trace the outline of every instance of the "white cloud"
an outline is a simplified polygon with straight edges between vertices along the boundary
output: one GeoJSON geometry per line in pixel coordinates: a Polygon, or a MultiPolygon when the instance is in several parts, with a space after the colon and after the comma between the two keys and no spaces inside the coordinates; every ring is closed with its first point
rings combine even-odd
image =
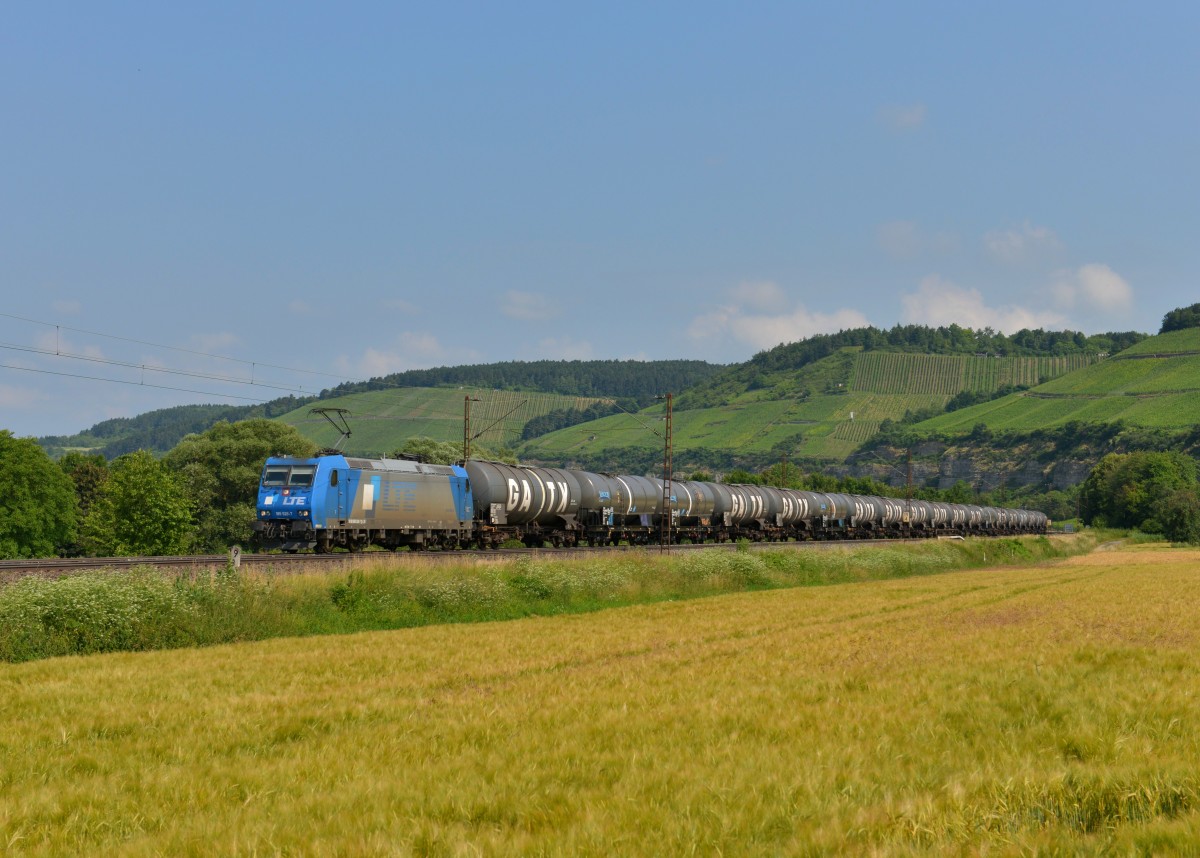
{"type": "Polygon", "coordinates": [[[1107,265],[1092,262],[1072,272],[1062,272],[1052,290],[1059,305],[1065,309],[1078,311],[1088,315],[1116,315],[1128,312],[1133,308],[1133,290],[1127,282],[1107,265]]]}
{"type": "Polygon", "coordinates": [[[877,242],[880,248],[892,258],[903,259],[915,257],[920,250],[921,242],[918,227],[914,221],[892,221],[881,225],[877,229],[877,242]]]}
{"type": "Polygon", "coordinates": [[[940,255],[952,252],[958,247],[958,239],[954,234],[945,232],[928,233],[922,230],[916,222],[907,220],[897,220],[881,224],[876,231],[876,244],[890,257],[897,260],[910,260],[926,254],[940,255]]]}
{"type": "Polygon", "coordinates": [[[751,310],[763,313],[776,313],[785,311],[787,307],[787,297],[783,290],[776,283],[769,281],[746,281],[731,289],[731,296],[736,304],[743,306],[751,310]]]}
{"type": "Polygon", "coordinates": [[[759,349],[769,349],[782,343],[793,342],[816,334],[870,325],[861,312],[851,309],[841,309],[829,314],[809,311],[801,304],[791,304],[783,290],[776,284],[768,282],[746,282],[729,291],[733,302],[692,319],[688,332],[693,339],[704,340],[731,338],[759,349]]]}
{"type": "Polygon", "coordinates": [[[220,332],[208,334],[196,334],[191,337],[191,342],[196,350],[204,352],[216,352],[230,347],[238,342],[237,336],[231,332],[220,332]]]}
{"type": "Polygon", "coordinates": [[[137,363],[143,370],[169,370],[176,369],[161,356],[153,355],[143,355],[137,359],[137,363]]]}
{"type": "Polygon", "coordinates": [[[1047,227],[1034,226],[1027,220],[1021,227],[1004,230],[995,230],[987,232],[983,239],[984,246],[989,255],[1001,262],[1008,264],[1016,264],[1061,249],[1062,244],[1055,233],[1047,227]]]}
{"type": "Polygon", "coordinates": [[[338,368],[348,374],[366,377],[380,376],[412,369],[420,369],[446,363],[450,355],[435,336],[429,333],[405,331],[397,335],[391,347],[382,349],[367,348],[361,357],[354,361],[342,355],[337,361],[338,368]]]}
{"type": "Polygon", "coordinates": [[[4,385],[0,385],[0,408],[7,408],[17,410],[28,410],[40,407],[51,399],[48,395],[38,390],[4,385]]]}
{"type": "Polygon", "coordinates": [[[560,338],[547,338],[540,341],[538,345],[538,351],[539,359],[560,360],[591,360],[594,356],[593,345],[589,341],[578,340],[567,337],[560,338]]]}
{"type": "MultiPolygon", "coordinates": [[[[386,300],[375,306],[384,311],[401,313],[405,315],[416,315],[421,311],[415,304],[403,299],[395,298],[386,300]]],[[[317,311],[309,302],[299,299],[288,302],[288,309],[292,314],[302,316],[312,316],[317,315],[317,311]]]]}
{"type": "Polygon", "coordinates": [[[82,307],[81,303],[77,301],[60,300],[56,300],[52,303],[52,307],[55,312],[67,315],[79,315],[82,311],[82,307]]]}
{"type": "Polygon", "coordinates": [[[917,129],[925,123],[928,111],[922,102],[909,105],[891,105],[881,108],[878,113],[879,120],[890,129],[897,132],[905,132],[917,129]]]}
{"type": "Polygon", "coordinates": [[[989,307],[978,289],[960,287],[936,275],[930,275],[922,280],[916,292],[902,296],[903,322],[909,324],[922,324],[936,327],[954,324],[975,329],[988,327],[1001,332],[1012,333],[1024,328],[1061,327],[1066,321],[1064,317],[1051,311],[1035,310],[1011,304],[997,307],[989,307]]]}
{"type": "Polygon", "coordinates": [[[558,315],[558,307],[541,294],[514,290],[510,290],[505,293],[501,306],[501,312],[510,318],[528,321],[545,321],[558,315]]]}
{"type": "Polygon", "coordinates": [[[70,340],[64,332],[58,330],[54,331],[46,330],[35,335],[34,340],[35,346],[44,351],[57,354],[79,356],[102,360],[107,358],[106,354],[100,347],[93,345],[80,346],[70,340]]]}

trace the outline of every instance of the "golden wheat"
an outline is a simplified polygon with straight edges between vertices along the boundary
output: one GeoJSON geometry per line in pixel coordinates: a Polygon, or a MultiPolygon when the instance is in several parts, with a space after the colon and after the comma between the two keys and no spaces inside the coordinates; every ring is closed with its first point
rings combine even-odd
{"type": "Polygon", "coordinates": [[[882,582],[734,595],[560,617],[265,642],[197,650],[71,658],[0,667],[0,851],[15,854],[748,854],[1083,851],[1184,851],[1200,837],[1200,733],[1196,723],[1200,673],[1200,552],[1143,547],[1024,569],[984,570],[882,582]]]}

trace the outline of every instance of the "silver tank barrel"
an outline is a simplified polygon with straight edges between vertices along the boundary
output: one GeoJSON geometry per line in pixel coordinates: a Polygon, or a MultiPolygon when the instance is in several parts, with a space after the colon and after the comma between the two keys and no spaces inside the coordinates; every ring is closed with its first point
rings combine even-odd
{"type": "Polygon", "coordinates": [[[512,524],[552,524],[566,517],[573,516],[578,512],[581,493],[579,483],[574,473],[562,469],[515,466],[500,463],[471,460],[465,465],[470,481],[476,510],[484,521],[494,521],[497,506],[503,509],[505,523],[512,524]]]}

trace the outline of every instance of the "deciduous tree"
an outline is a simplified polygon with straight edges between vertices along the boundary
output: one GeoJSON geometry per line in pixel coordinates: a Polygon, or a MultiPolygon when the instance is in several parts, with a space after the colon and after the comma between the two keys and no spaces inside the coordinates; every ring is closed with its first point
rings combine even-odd
{"type": "Polygon", "coordinates": [[[1194,487],[1175,491],[1164,500],[1160,517],[1164,536],[1175,542],[1200,543],[1200,495],[1194,487]]]}
{"type": "Polygon", "coordinates": [[[74,539],[76,521],[74,492],[71,481],[32,438],[16,438],[7,430],[0,430],[0,558],[22,558],[54,556],[59,547],[74,539]]]}
{"type": "Polygon", "coordinates": [[[145,450],[122,456],[113,462],[109,477],[97,494],[83,526],[86,544],[96,553],[103,556],[127,555],[173,555],[189,550],[193,534],[192,507],[180,477],[145,450]]]}
{"type": "Polygon", "coordinates": [[[1200,302],[1184,308],[1178,308],[1166,313],[1159,333],[1166,333],[1172,331],[1196,327],[1200,327],[1200,302]]]}
{"type": "Polygon", "coordinates": [[[244,544],[250,538],[250,523],[254,520],[258,485],[264,463],[269,456],[312,457],[317,447],[289,424],[263,419],[253,419],[235,423],[219,422],[202,433],[186,436],[163,460],[165,465],[179,476],[195,508],[196,528],[196,546],[199,550],[219,552],[234,544],[244,544]]]}
{"type": "Polygon", "coordinates": [[[1123,527],[1139,528],[1148,532],[1162,532],[1166,499],[1177,491],[1195,489],[1197,482],[1197,469],[1195,460],[1185,454],[1173,452],[1136,452],[1127,454],[1110,454],[1101,459],[1081,487],[1081,513],[1084,523],[1123,527]]]}
{"type": "MultiPolygon", "coordinates": [[[[108,463],[103,455],[96,453],[87,454],[72,450],[61,457],[58,462],[59,467],[71,480],[74,486],[76,505],[75,511],[77,522],[84,522],[100,489],[107,480],[109,474],[108,463]]],[[[61,553],[66,556],[79,556],[87,553],[87,547],[78,536],[61,546],[61,553]]]]}

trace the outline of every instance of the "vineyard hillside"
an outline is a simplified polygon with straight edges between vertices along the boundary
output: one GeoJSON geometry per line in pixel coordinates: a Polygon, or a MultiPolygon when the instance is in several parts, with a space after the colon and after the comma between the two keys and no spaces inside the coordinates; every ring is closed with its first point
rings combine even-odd
{"type": "MultiPolygon", "coordinates": [[[[1097,354],[1080,354],[1058,357],[1005,357],[868,351],[847,346],[798,370],[764,373],[754,378],[744,393],[728,388],[729,402],[715,407],[689,408],[686,395],[673,416],[673,454],[680,469],[763,465],[786,455],[795,459],[832,462],[842,460],[876,435],[884,421],[903,421],[908,415],[942,410],[957,395],[966,392],[985,395],[1011,386],[1028,386],[1103,362],[1097,354]]],[[[523,445],[518,451],[523,460],[597,468],[652,469],[662,459],[664,406],[658,404],[637,414],[618,414],[544,435],[523,445]]]]}
{"type": "Polygon", "coordinates": [[[851,385],[855,390],[897,394],[938,394],[950,396],[966,391],[987,392],[1007,386],[1035,386],[1045,379],[1052,379],[1096,363],[1102,358],[1093,354],[1080,354],[1056,357],[1016,357],[943,355],[867,352],[858,356],[851,385]]]}
{"type": "Polygon", "coordinates": [[[1063,425],[1073,421],[1088,423],[1122,421],[1132,426],[1178,430],[1194,426],[1200,407],[1200,329],[1189,329],[1152,337],[1100,363],[1052,379],[1031,389],[932,418],[913,427],[916,432],[951,433],[969,430],[981,422],[994,431],[1030,431],[1063,425]]]}

